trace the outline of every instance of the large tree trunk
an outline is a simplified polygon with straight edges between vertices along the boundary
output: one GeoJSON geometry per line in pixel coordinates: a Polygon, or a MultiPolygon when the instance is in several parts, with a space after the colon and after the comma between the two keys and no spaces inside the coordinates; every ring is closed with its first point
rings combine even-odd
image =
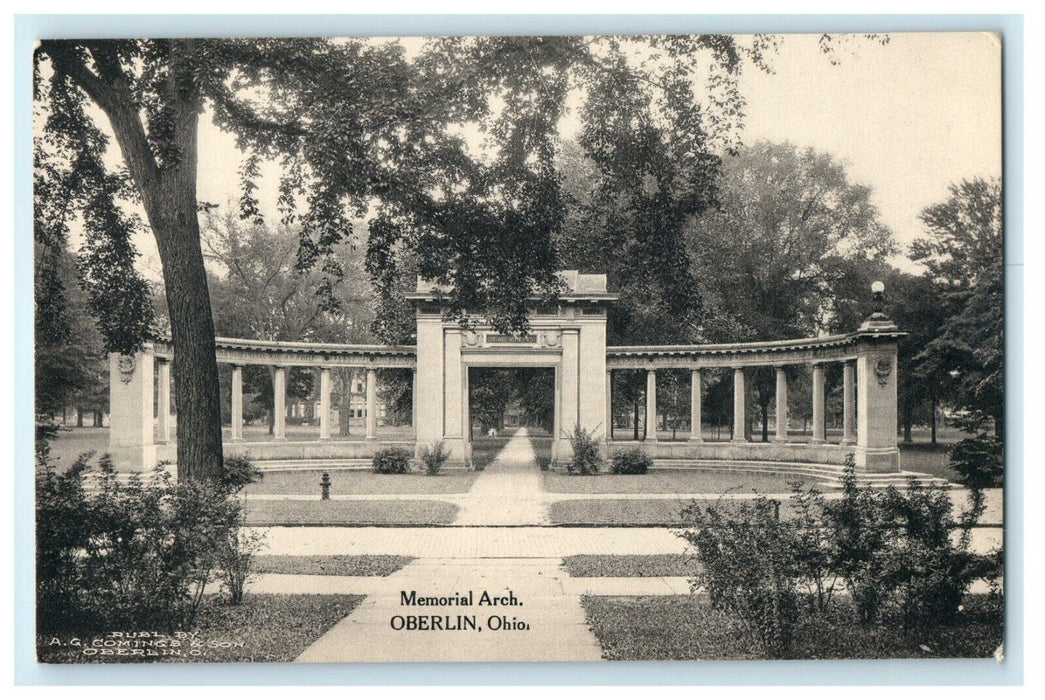
{"type": "Polygon", "coordinates": [[[203,108],[198,90],[198,55],[194,40],[169,40],[169,67],[163,99],[170,125],[166,145],[173,147],[158,159],[144,126],[138,103],[111,44],[102,41],[90,48],[93,66],[58,42],[45,45],[57,68],[69,75],[107,115],[127,167],[137,189],[157,243],[162,266],[174,348],[173,371],[178,422],[177,453],[178,479],[221,479],[223,472],[221,418],[213,323],[206,274],[201,248],[197,200],[198,117],[203,108]]]}

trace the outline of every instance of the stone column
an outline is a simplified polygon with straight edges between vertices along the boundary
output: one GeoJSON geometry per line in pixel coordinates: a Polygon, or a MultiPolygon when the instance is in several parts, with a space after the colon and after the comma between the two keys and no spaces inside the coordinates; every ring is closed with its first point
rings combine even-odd
{"type": "Polygon", "coordinates": [[[776,367],[776,394],[775,398],[776,412],[776,430],[774,441],[779,442],[786,442],[788,438],[788,387],[786,371],[785,367],[776,367]]]}
{"type": "Polygon", "coordinates": [[[377,416],[377,373],[375,368],[367,368],[367,375],[366,398],[366,439],[371,440],[376,440],[377,416]]]}
{"type": "Polygon", "coordinates": [[[843,430],[842,445],[854,445],[856,441],[855,396],[856,368],[855,361],[846,361],[843,365],[843,430]]]}
{"type": "Polygon", "coordinates": [[[647,374],[646,405],[646,416],[645,418],[646,430],[645,440],[649,442],[657,442],[657,412],[656,371],[653,369],[648,369],[647,374]]]}
{"type": "Polygon", "coordinates": [[[612,388],[613,370],[607,370],[606,375],[606,389],[605,387],[606,403],[605,434],[607,442],[613,439],[612,429],[613,431],[612,394],[612,388]]]}
{"type": "Polygon", "coordinates": [[[320,371],[320,440],[329,440],[331,436],[331,392],[330,369],[324,366],[320,371]]]}
{"type": "Polygon", "coordinates": [[[243,439],[243,388],[242,367],[238,365],[232,365],[231,393],[231,441],[238,441],[243,439]]]}
{"type": "Polygon", "coordinates": [[[857,405],[856,409],[857,441],[855,452],[857,470],[872,472],[896,472],[900,469],[897,445],[897,345],[893,338],[872,337],[862,338],[857,350],[857,405]]]}
{"type": "Polygon", "coordinates": [[[116,467],[122,470],[140,471],[153,469],[156,465],[156,448],[154,440],[153,404],[154,398],[154,364],[153,345],[147,342],[141,351],[133,355],[110,354],[110,415],[109,452],[116,467]]]}
{"type": "Polygon", "coordinates": [[[418,407],[417,398],[417,369],[413,368],[411,376],[411,403],[412,409],[411,426],[414,430],[416,439],[418,407]]]}
{"type": "Polygon", "coordinates": [[[738,367],[734,369],[734,399],[733,442],[747,442],[746,398],[747,394],[746,387],[746,377],[744,368],[738,367]]]}
{"type": "Polygon", "coordinates": [[[163,444],[170,443],[170,362],[162,359],[156,359],[157,373],[157,423],[159,434],[156,442],[163,444]]]}
{"type": "Polygon", "coordinates": [[[700,369],[693,369],[691,372],[691,419],[690,417],[691,431],[689,441],[698,443],[703,441],[702,438],[702,373],[700,369]]]}
{"type": "Polygon", "coordinates": [[[817,444],[824,443],[826,439],[825,406],[825,372],[823,364],[814,364],[812,368],[812,414],[813,430],[811,443],[817,444]]]}
{"type": "Polygon", "coordinates": [[[274,402],[273,413],[273,440],[286,440],[286,367],[275,367],[273,375],[274,402]]]}

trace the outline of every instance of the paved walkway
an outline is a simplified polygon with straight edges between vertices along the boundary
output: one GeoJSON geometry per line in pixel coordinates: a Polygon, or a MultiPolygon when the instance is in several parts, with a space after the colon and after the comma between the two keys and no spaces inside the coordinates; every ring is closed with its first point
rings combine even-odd
{"type": "Polygon", "coordinates": [[[541,559],[428,559],[415,562],[390,576],[347,617],[337,624],[298,657],[298,662],[485,661],[591,661],[602,659],[600,646],[587,624],[578,592],[566,592],[562,580],[570,578],[559,566],[559,558],[541,559]],[[410,605],[403,600],[412,593],[425,598],[472,596],[468,602],[450,600],[450,604],[410,605]],[[483,592],[501,600],[496,605],[482,604],[483,592]],[[439,625],[440,629],[409,629],[439,625]]]}
{"type": "Polygon", "coordinates": [[[468,493],[455,501],[460,509],[454,525],[539,525],[547,522],[546,508],[543,503],[540,477],[536,462],[536,457],[526,429],[521,427],[479,476],[468,493]]]}

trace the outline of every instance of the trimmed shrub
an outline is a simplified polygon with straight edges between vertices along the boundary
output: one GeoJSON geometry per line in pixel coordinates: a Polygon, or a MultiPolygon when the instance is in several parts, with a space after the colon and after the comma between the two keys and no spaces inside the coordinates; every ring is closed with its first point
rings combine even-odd
{"type": "Polygon", "coordinates": [[[391,447],[382,449],[375,453],[372,462],[374,472],[380,474],[404,474],[410,471],[411,454],[406,449],[395,447],[391,447]]]}
{"type": "Polygon", "coordinates": [[[567,465],[567,470],[569,474],[589,475],[598,473],[602,464],[602,459],[600,453],[600,441],[578,424],[568,438],[571,444],[573,454],[567,465]]]}
{"type": "Polygon", "coordinates": [[[427,446],[422,446],[420,453],[420,461],[425,467],[427,475],[438,475],[450,455],[449,451],[446,447],[443,441],[436,441],[431,447],[427,446]]]}
{"type": "Polygon", "coordinates": [[[237,491],[250,484],[264,479],[264,473],[254,466],[248,457],[242,456],[233,456],[224,459],[224,483],[230,489],[237,491]]]}
{"type": "Polygon", "coordinates": [[[652,465],[653,461],[651,457],[645,452],[637,447],[614,453],[611,460],[611,472],[614,474],[646,474],[652,465]]]}

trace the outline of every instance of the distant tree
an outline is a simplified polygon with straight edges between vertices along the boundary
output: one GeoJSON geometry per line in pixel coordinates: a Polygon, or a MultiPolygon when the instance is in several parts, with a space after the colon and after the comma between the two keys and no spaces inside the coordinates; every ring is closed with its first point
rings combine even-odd
{"type": "MultiPolygon", "coordinates": [[[[790,144],[761,141],[724,160],[717,188],[720,206],[699,218],[687,233],[688,249],[695,278],[706,307],[702,332],[712,341],[774,340],[853,330],[866,311],[870,275],[884,267],[885,256],[896,251],[891,232],[881,221],[868,187],[851,182],[843,165],[830,155],[790,144]]],[[[751,381],[761,414],[763,437],[768,440],[768,408],[776,385],[771,372],[755,372],[751,381]]]]}
{"type": "Polygon", "coordinates": [[[78,411],[86,408],[98,412],[108,409],[108,363],[102,337],[88,308],[88,301],[78,282],[74,255],[61,247],[37,246],[35,250],[35,397],[37,415],[52,416],[75,404],[78,411]]]}
{"type": "Polygon", "coordinates": [[[898,346],[898,375],[903,379],[898,385],[898,415],[905,442],[912,443],[912,428],[914,424],[929,424],[931,428],[931,443],[936,444],[936,409],[942,399],[947,399],[953,380],[946,369],[934,363],[921,361],[922,354],[939,335],[949,313],[946,304],[942,304],[936,287],[929,278],[923,275],[914,275],[893,269],[884,276],[886,287],[886,312],[907,335],[900,339],[898,346]]]}
{"type": "MultiPolygon", "coordinates": [[[[327,280],[323,271],[316,268],[301,270],[297,264],[301,236],[294,226],[241,219],[231,207],[208,210],[203,217],[201,234],[205,259],[209,265],[208,280],[216,334],[220,336],[299,342],[304,341],[349,343],[372,342],[373,294],[362,267],[362,253],[349,241],[339,244],[331,254],[345,272],[336,279],[327,280]],[[324,295],[315,292],[323,285],[327,285],[324,295]]],[[[244,388],[268,414],[270,433],[274,425],[272,371],[251,371],[244,374],[244,388]]],[[[287,400],[294,401],[308,399],[314,395],[314,371],[293,367],[287,377],[287,400]]],[[[342,393],[341,433],[347,434],[349,421],[348,413],[353,384],[349,371],[341,371],[339,377],[342,393]]]]}
{"type": "Polygon", "coordinates": [[[950,185],[950,197],[944,201],[926,208],[920,215],[929,235],[912,243],[910,256],[926,267],[926,278],[933,284],[939,306],[947,312],[938,334],[915,359],[926,376],[951,376],[949,403],[964,415],[957,423],[969,431],[983,431],[992,428],[996,437],[1004,436],[1004,279],[1002,225],[1002,188],[1000,179],[977,178],[950,185]]]}

